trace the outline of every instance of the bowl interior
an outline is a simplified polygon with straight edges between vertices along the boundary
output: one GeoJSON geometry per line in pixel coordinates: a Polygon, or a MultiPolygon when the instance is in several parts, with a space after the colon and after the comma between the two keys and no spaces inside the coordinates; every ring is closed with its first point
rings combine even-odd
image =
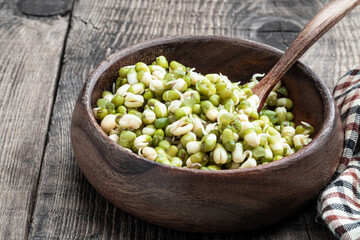
{"type": "MultiPolygon", "coordinates": [[[[118,71],[120,67],[134,64],[140,61],[150,64],[154,61],[157,56],[164,55],[169,61],[175,60],[191,68],[195,68],[197,72],[204,74],[213,73],[221,73],[229,77],[230,81],[239,81],[243,84],[250,80],[253,74],[258,73],[267,73],[274,65],[280,57],[282,52],[266,45],[249,41],[237,39],[218,37],[190,37],[162,39],[150,41],[144,44],[135,45],[111,56],[107,62],[102,63],[98,68],[103,69],[103,73],[95,84],[91,96],[91,108],[94,107],[103,90],[107,89],[110,90],[113,82],[118,78],[118,71]]],[[[283,84],[288,88],[289,96],[294,102],[294,108],[292,111],[295,117],[294,121],[297,125],[302,121],[312,124],[318,132],[324,120],[324,104],[320,93],[323,89],[319,88],[320,82],[316,76],[303,65],[298,63],[285,74],[282,80],[283,84]]]]}

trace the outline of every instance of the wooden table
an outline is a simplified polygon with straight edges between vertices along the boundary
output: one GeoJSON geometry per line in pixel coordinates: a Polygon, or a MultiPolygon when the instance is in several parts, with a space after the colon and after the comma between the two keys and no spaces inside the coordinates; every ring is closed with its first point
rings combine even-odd
{"type": "MultiPolygon", "coordinates": [[[[144,1],[140,0],[122,1],[111,0],[103,1],[78,0],[74,2],[67,0],[31,0],[15,3],[10,0],[0,0],[0,114],[1,118],[0,127],[0,239],[210,239],[333,239],[332,234],[326,227],[315,222],[315,202],[299,213],[283,221],[261,229],[239,233],[213,235],[179,232],[150,224],[127,214],[116,208],[97,193],[85,179],[77,165],[70,142],[70,122],[75,100],[89,72],[110,54],[129,45],[145,40],[163,36],[185,34],[214,34],[246,38],[270,44],[284,50],[300,30],[327,1],[317,0],[279,1],[261,0],[204,0],[166,1],[160,0],[144,1]]],[[[332,90],[339,77],[360,60],[360,7],[345,18],[306,53],[301,60],[312,68],[332,90]]]]}

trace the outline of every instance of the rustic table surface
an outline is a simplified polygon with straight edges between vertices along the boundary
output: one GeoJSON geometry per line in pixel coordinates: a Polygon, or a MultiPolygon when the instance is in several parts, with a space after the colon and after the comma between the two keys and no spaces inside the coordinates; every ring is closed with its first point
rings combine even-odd
{"type": "MultiPolygon", "coordinates": [[[[333,239],[331,232],[324,226],[315,222],[315,201],[296,215],[267,227],[247,232],[211,235],[180,232],[156,226],[129,215],[116,208],[95,191],[83,176],[76,162],[70,140],[70,122],[75,100],[89,72],[111,53],[137,42],[164,36],[184,34],[213,34],[245,38],[267,43],[284,50],[301,29],[327,1],[323,0],[256,0],[186,0],[182,1],[160,0],[143,1],[139,0],[107,1],[74,0],[30,0],[24,1],[0,0],[0,142],[0,239],[180,239],[333,239]]],[[[328,86],[332,90],[338,78],[360,60],[360,7],[346,17],[307,52],[300,60],[312,68],[328,86]]]]}

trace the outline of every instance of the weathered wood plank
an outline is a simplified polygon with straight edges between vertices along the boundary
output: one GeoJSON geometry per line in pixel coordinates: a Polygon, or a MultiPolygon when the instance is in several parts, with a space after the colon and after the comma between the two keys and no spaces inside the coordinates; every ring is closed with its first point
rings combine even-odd
{"type": "Polygon", "coordinates": [[[360,44],[358,40],[360,36],[360,34],[358,30],[360,26],[360,8],[357,7],[336,25],[308,50],[300,60],[312,68],[315,73],[326,83],[331,91],[332,91],[338,80],[342,76],[352,67],[360,61],[360,44]]]}
{"type": "Polygon", "coordinates": [[[310,239],[315,240],[320,239],[318,240],[325,239],[330,240],[334,239],[335,240],[336,238],[326,226],[325,224],[315,222],[316,212],[316,203],[314,200],[313,204],[309,205],[307,209],[305,209],[304,214],[304,219],[306,223],[309,234],[310,239]]]}
{"type": "Polygon", "coordinates": [[[62,50],[68,23],[68,17],[58,17],[51,19],[31,19],[21,15],[12,9],[10,4],[4,4],[0,11],[0,114],[1,118],[0,125],[0,143],[0,239],[23,239],[27,234],[34,201],[42,158],[46,142],[46,138],[53,102],[62,50]]]}
{"type": "MultiPolygon", "coordinates": [[[[247,38],[267,42],[279,47],[286,47],[299,29],[321,8],[323,2],[306,0],[296,1],[253,1],[249,0],[224,2],[219,0],[203,1],[182,1],[172,2],[156,0],[144,2],[140,0],[128,1],[113,1],[100,2],[80,0],[75,2],[75,6],[65,53],[65,57],[51,124],[48,143],[45,154],[30,235],[34,239],[50,239],[54,238],[69,239],[182,239],[239,239],[243,238],[264,239],[274,238],[279,239],[290,239],[295,236],[299,239],[309,239],[303,214],[299,214],[278,224],[259,230],[236,234],[210,235],[183,233],[155,226],[131,216],[115,208],[98,194],[86,181],[78,168],[71,148],[69,127],[74,103],[84,81],[90,70],[108,55],[121,48],[140,41],[166,35],[189,34],[217,34],[247,38]],[[274,25],[279,27],[269,28],[274,25]]],[[[342,69],[322,66],[318,62],[327,63],[331,55],[341,65],[347,60],[337,52],[338,42],[350,34],[347,29],[349,18],[344,20],[342,29],[328,34],[322,39],[320,47],[326,51],[318,49],[314,46],[304,60],[312,66],[316,73],[331,85],[333,80],[328,77],[342,75],[342,69]],[[312,54],[316,55],[317,61],[313,60],[312,54]]],[[[360,44],[353,40],[350,45],[355,47],[360,44]]],[[[315,233],[327,230],[310,229],[315,233]]],[[[353,53],[347,52],[351,57],[353,62],[353,53]]]]}

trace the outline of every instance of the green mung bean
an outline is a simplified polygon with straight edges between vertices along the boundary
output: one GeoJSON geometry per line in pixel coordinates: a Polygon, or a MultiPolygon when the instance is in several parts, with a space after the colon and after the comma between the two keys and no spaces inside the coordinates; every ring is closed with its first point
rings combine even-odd
{"type": "Polygon", "coordinates": [[[259,82],[258,77],[263,75],[254,74],[250,81],[242,85],[231,82],[226,76],[216,73],[211,73],[203,75],[176,61],[168,61],[165,56],[159,56],[149,66],[144,62],[139,62],[134,65],[121,67],[117,78],[114,83],[112,92],[105,88],[93,109],[94,118],[100,123],[101,127],[110,138],[121,146],[138,153],[149,160],[172,166],[210,170],[232,169],[252,167],[278,160],[295,152],[311,142],[315,129],[309,123],[303,122],[296,126],[294,122],[294,116],[291,111],[295,105],[286,87],[278,83],[270,93],[260,114],[257,111],[258,97],[252,94],[251,88],[259,82]]]}

